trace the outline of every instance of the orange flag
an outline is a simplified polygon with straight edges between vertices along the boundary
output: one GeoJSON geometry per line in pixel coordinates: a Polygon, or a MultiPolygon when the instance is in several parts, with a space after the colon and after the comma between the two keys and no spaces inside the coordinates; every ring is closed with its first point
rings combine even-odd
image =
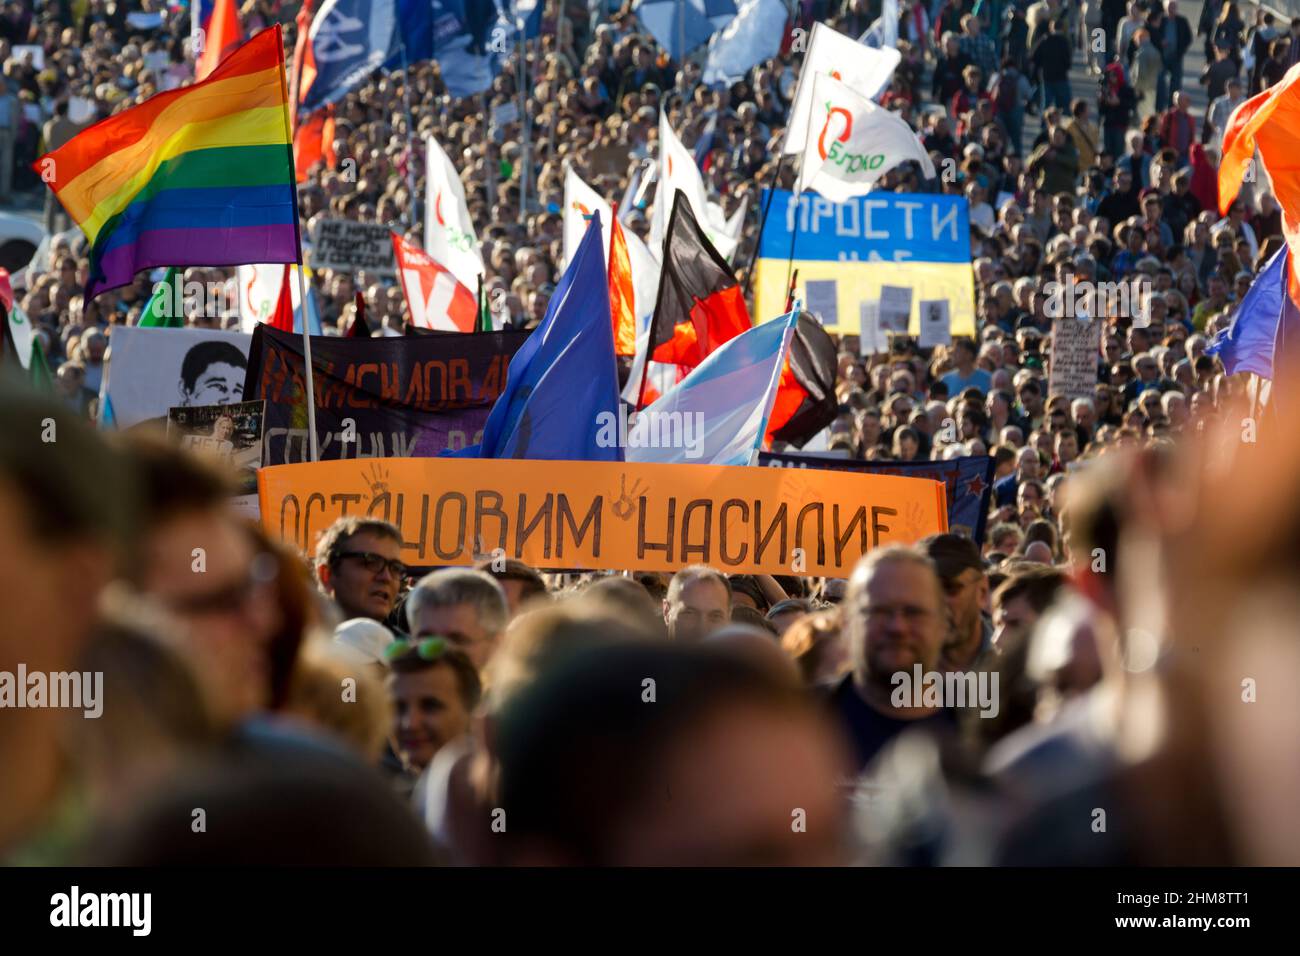
{"type": "Polygon", "coordinates": [[[196,63],[196,80],[202,80],[208,76],[228,53],[244,41],[243,31],[239,19],[235,0],[216,0],[207,33],[204,39],[202,51],[196,63]]]}
{"type": "Polygon", "coordinates": [[[636,320],[633,306],[634,296],[630,260],[625,238],[617,216],[617,205],[611,217],[611,236],[608,269],[609,296],[616,356],[634,356],[636,351],[636,320]]]}
{"type": "Polygon", "coordinates": [[[323,160],[331,169],[337,165],[333,147],[335,132],[335,123],[332,105],[303,118],[299,125],[294,128],[294,140],[293,144],[296,180],[300,183],[306,180],[311,169],[323,160]]]}
{"type": "Polygon", "coordinates": [[[1290,69],[1279,83],[1240,104],[1230,117],[1224,136],[1218,183],[1220,212],[1226,214],[1237,194],[1257,150],[1274,188],[1274,193],[1282,212],[1282,229],[1291,253],[1291,273],[1288,283],[1293,300],[1300,302],[1297,292],[1300,288],[1295,272],[1300,253],[1300,63],[1290,69]]]}

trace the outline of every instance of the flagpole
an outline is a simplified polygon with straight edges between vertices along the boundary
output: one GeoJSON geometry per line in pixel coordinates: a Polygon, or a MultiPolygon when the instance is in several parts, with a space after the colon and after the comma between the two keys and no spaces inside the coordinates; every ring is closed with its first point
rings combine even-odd
{"type": "Polygon", "coordinates": [[[530,160],[530,126],[526,100],[527,92],[526,35],[525,20],[518,12],[518,0],[515,1],[516,27],[518,31],[519,75],[519,111],[521,122],[522,141],[521,145],[520,204],[518,223],[523,224],[527,222],[527,196],[530,160]]]}
{"type": "Polygon", "coordinates": [[[413,117],[411,103],[411,72],[407,57],[407,48],[403,37],[399,42],[403,74],[404,104],[408,144],[408,153],[406,177],[410,196],[406,214],[407,227],[413,227],[417,219],[417,205],[419,201],[415,188],[414,165],[415,154],[413,117]]]}
{"type": "Polygon", "coordinates": [[[760,226],[754,248],[750,255],[746,273],[743,297],[748,298],[751,289],[753,269],[757,259],[763,233],[775,192],[779,187],[782,174],[786,164],[787,156],[784,152],[785,135],[782,139],[782,152],[775,175],[760,217],[760,226]]]}
{"type": "MultiPolygon", "coordinates": [[[[484,118],[484,136],[486,160],[486,185],[489,214],[496,205],[496,178],[499,173],[499,168],[493,158],[493,144],[490,129],[491,120],[490,116],[491,110],[488,94],[484,92],[481,96],[482,102],[482,114],[484,118]]],[[[426,246],[428,241],[426,236],[426,246]]]]}
{"type": "MultiPolygon", "coordinates": [[[[304,349],[306,394],[305,399],[308,415],[309,442],[310,458],[312,462],[318,461],[313,370],[308,322],[308,307],[305,283],[305,257],[301,224],[295,157],[289,115],[289,96],[283,58],[283,44],[281,40],[280,51],[280,78],[284,103],[283,114],[289,172],[293,195],[294,222],[299,280],[301,320],[304,349]]],[[[273,29],[280,30],[278,23],[273,29]]]]}
{"type": "MultiPolygon", "coordinates": [[[[792,280],[793,262],[800,218],[796,214],[791,230],[791,239],[787,264],[786,285],[788,289],[792,280]]],[[[796,204],[804,188],[804,177],[805,171],[801,162],[798,176],[795,182],[795,190],[793,196],[793,200],[796,204]]],[[[813,108],[811,103],[808,108],[804,147],[806,153],[811,131],[813,108]]],[[[815,96],[815,86],[813,92],[815,96]]]]}

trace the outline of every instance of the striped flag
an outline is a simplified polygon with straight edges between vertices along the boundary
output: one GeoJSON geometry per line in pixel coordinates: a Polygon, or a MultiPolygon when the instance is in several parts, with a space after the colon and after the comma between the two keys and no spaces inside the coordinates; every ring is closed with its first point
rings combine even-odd
{"type": "Polygon", "coordinates": [[[674,388],[639,414],[633,431],[640,429],[642,436],[678,433],[691,440],[672,443],[672,447],[656,447],[629,434],[625,460],[632,462],[687,463],[723,465],[750,465],[753,455],[760,450],[799,314],[792,312],[738,335],[721,346],[674,388]]]}
{"type": "Polygon", "coordinates": [[[257,35],[221,62],[208,78],[188,87],[158,94],[140,105],[99,122],[32,164],[91,244],[86,298],[131,283],[138,271],[161,266],[228,266],[249,263],[299,262],[300,248],[281,30],[278,25],[257,35]]]}

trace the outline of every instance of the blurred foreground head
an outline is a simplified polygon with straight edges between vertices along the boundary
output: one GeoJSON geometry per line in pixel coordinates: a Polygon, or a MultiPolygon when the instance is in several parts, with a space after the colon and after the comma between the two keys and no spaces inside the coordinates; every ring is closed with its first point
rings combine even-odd
{"type": "Polygon", "coordinates": [[[579,650],[539,674],[536,681],[512,694],[499,714],[496,731],[501,804],[505,814],[508,863],[540,865],[678,865],[831,864],[842,862],[843,808],[834,783],[846,765],[838,736],[801,690],[794,675],[728,649],[630,641],[579,650]]]}
{"type": "Polygon", "coordinates": [[[311,614],[308,586],[301,565],[239,519],[229,505],[231,486],[226,475],[194,456],[152,436],[131,435],[124,444],[136,471],[146,505],[142,513],[140,560],[134,576],[140,589],[176,622],[175,638],[202,678],[218,719],[231,724],[284,698],[294,657],[311,614]]]}
{"type": "MultiPolygon", "coordinates": [[[[101,590],[126,567],[135,510],[135,489],[128,465],[67,407],[31,392],[26,386],[0,375],[0,408],[4,408],[0,440],[0,577],[9,600],[0,625],[0,672],[15,674],[20,663],[30,672],[70,672],[90,632],[101,590]]],[[[7,709],[0,723],[0,762],[5,778],[5,798],[0,803],[0,850],[7,846],[42,808],[56,784],[57,757],[52,738],[62,716],[56,709],[7,709]]]]}

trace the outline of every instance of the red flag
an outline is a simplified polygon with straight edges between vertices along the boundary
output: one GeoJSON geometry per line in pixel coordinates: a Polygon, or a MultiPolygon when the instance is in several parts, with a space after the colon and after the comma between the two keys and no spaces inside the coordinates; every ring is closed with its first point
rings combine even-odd
{"type": "Polygon", "coordinates": [[[739,283],[725,260],[710,243],[696,220],[689,203],[679,191],[674,200],[666,235],[660,282],[651,329],[649,346],[653,361],[682,365],[690,368],[698,365],[719,346],[752,327],[739,283]]]}
{"type": "Polygon", "coordinates": [[[776,399],[769,420],[766,438],[768,446],[774,440],[788,442],[801,447],[814,435],[832,422],[837,415],[838,405],[835,390],[838,362],[836,346],[818,320],[809,313],[801,313],[782,374],[776,399]]]}
{"type": "Polygon", "coordinates": [[[362,338],[367,338],[371,336],[371,332],[365,318],[365,300],[361,291],[357,290],[355,294],[355,316],[347,332],[345,337],[362,338]]]}
{"type": "Polygon", "coordinates": [[[424,328],[466,332],[475,332],[478,316],[476,294],[455,279],[453,275],[421,249],[394,232],[392,236],[398,272],[408,304],[413,325],[424,328]]]}
{"type": "Polygon", "coordinates": [[[209,24],[202,51],[196,63],[195,80],[202,80],[208,76],[228,53],[243,42],[245,38],[239,19],[235,0],[216,0],[209,24]]]}
{"type": "Polygon", "coordinates": [[[294,329],[294,312],[292,304],[291,285],[291,268],[289,264],[284,264],[282,283],[275,310],[266,322],[270,326],[280,330],[292,333],[294,329]]]}
{"type": "Polygon", "coordinates": [[[636,345],[636,322],[633,304],[634,295],[630,259],[625,238],[617,217],[616,205],[612,214],[610,248],[608,270],[609,294],[616,356],[634,356],[636,345]]]}
{"type": "Polygon", "coordinates": [[[1240,104],[1231,115],[1224,135],[1218,182],[1220,212],[1225,214],[1236,197],[1241,183],[1257,149],[1272,184],[1275,197],[1282,210],[1282,229],[1291,253],[1291,271],[1288,284],[1293,300],[1298,301],[1296,271],[1300,248],[1300,64],[1296,64],[1275,85],[1240,104]]]}
{"type": "Polygon", "coordinates": [[[308,116],[294,129],[293,140],[296,179],[300,183],[306,181],[310,170],[322,161],[326,161],[330,168],[334,168],[335,164],[333,151],[334,131],[333,108],[329,107],[308,116]]]}

